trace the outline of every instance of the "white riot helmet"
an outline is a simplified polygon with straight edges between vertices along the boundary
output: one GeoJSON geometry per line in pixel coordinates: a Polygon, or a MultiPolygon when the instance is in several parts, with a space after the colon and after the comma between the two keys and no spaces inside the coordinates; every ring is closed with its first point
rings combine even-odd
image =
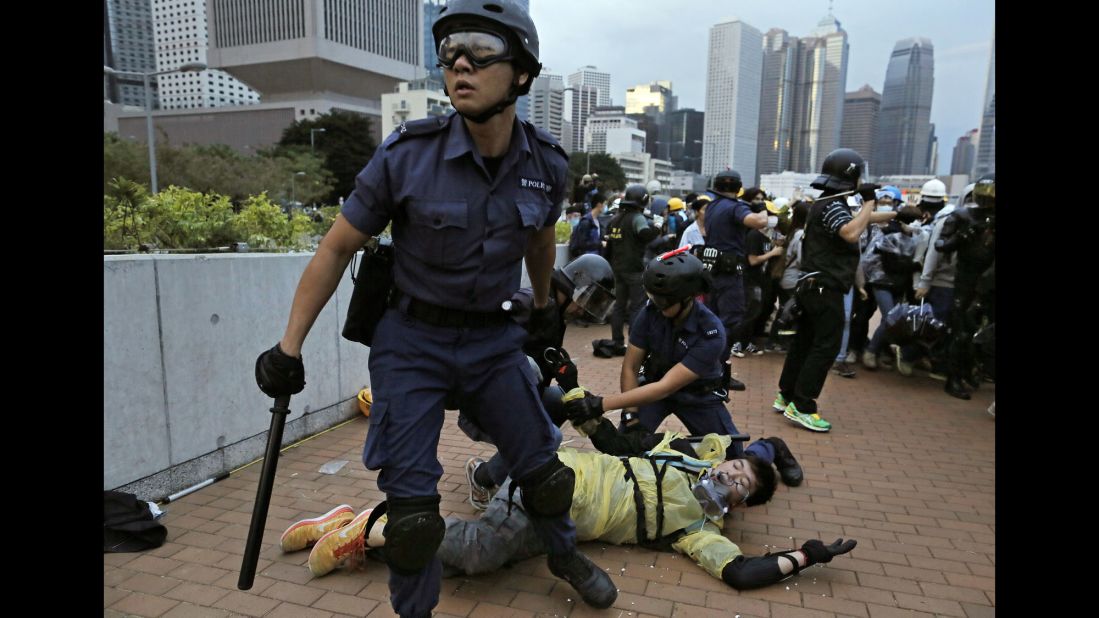
{"type": "Polygon", "coordinates": [[[650,181],[646,184],[646,189],[650,195],[659,194],[662,189],[662,185],[659,181],[654,179],[650,181]]]}

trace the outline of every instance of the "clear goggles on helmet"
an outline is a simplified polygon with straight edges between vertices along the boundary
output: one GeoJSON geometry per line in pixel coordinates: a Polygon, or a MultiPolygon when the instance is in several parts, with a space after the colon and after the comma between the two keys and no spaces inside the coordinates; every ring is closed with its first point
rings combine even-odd
{"type": "Polygon", "coordinates": [[[458,57],[463,54],[472,65],[478,68],[483,68],[500,61],[511,60],[510,47],[505,37],[492,32],[473,30],[463,30],[450,33],[441,40],[437,52],[438,65],[444,68],[452,69],[458,57]]]}
{"type": "Polygon", "coordinates": [[[615,299],[614,294],[597,283],[592,282],[585,285],[577,285],[573,293],[573,301],[595,319],[600,322],[604,321],[612,310],[615,299]]]}

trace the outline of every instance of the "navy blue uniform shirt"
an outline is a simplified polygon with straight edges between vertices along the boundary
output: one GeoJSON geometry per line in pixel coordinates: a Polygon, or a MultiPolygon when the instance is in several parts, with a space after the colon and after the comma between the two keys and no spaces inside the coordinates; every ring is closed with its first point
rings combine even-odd
{"type": "Polygon", "coordinates": [[[706,246],[715,248],[723,252],[731,252],[744,257],[746,248],[745,237],[748,228],[742,224],[745,217],[752,214],[751,208],[743,200],[720,197],[707,207],[705,214],[706,246]]]}
{"type": "Polygon", "coordinates": [[[521,263],[529,239],[536,230],[556,224],[566,191],[567,155],[548,133],[515,119],[510,145],[494,178],[488,172],[461,117],[452,111],[451,115],[402,124],[379,146],[369,164],[356,176],[356,187],[340,212],[355,229],[372,236],[381,233],[390,222],[396,258],[394,273],[395,285],[407,295],[444,307],[493,312],[520,287],[521,263]]]}
{"type": "MultiPolygon", "coordinates": [[[[682,363],[702,380],[711,380],[722,376],[722,353],[725,340],[725,330],[721,322],[704,304],[696,301],[692,309],[678,329],[674,330],[672,320],[663,316],[652,302],[647,302],[631,326],[629,336],[630,344],[659,355],[672,364],[682,363]]],[[[652,376],[653,381],[658,380],[664,376],[652,376]]]]}

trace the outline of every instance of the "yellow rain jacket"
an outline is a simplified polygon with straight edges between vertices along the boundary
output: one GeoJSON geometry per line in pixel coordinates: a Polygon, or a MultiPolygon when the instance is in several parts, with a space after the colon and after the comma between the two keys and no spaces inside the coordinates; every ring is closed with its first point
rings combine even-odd
{"type": "MultiPolygon", "coordinates": [[[[669,431],[660,443],[649,452],[656,458],[641,456],[622,457],[567,448],[559,449],[558,456],[562,462],[574,470],[576,478],[571,514],[580,541],[599,540],[615,544],[638,543],[638,520],[635,498],[635,481],[644,502],[646,540],[658,542],[658,491],[653,462],[659,471],[666,463],[658,458],[660,454],[695,456],[671,449],[669,443],[684,436],[669,431]],[[623,459],[629,464],[633,475],[628,475],[623,459]]],[[[670,547],[690,557],[714,577],[721,579],[723,567],[742,553],[738,546],[721,534],[723,520],[709,520],[691,490],[700,474],[678,469],[668,462],[660,487],[663,503],[663,524],[662,533],[664,537],[681,530],[685,531],[670,547]]],[[[709,434],[695,447],[698,459],[717,465],[725,460],[725,452],[731,441],[728,436],[709,434]]]]}

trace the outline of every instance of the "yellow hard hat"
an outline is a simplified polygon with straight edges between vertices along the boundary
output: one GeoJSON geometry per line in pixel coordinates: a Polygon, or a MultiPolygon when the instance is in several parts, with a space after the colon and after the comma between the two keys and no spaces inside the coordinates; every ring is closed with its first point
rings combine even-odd
{"type": "Polygon", "coordinates": [[[357,394],[357,402],[360,410],[365,416],[369,418],[372,404],[372,393],[370,387],[365,387],[357,394]]]}
{"type": "Polygon", "coordinates": [[[669,211],[676,211],[685,209],[685,204],[681,198],[674,197],[668,200],[667,205],[669,211]]]}
{"type": "Polygon", "coordinates": [[[744,195],[745,190],[743,186],[738,190],[737,196],[738,198],[744,195]]]}

